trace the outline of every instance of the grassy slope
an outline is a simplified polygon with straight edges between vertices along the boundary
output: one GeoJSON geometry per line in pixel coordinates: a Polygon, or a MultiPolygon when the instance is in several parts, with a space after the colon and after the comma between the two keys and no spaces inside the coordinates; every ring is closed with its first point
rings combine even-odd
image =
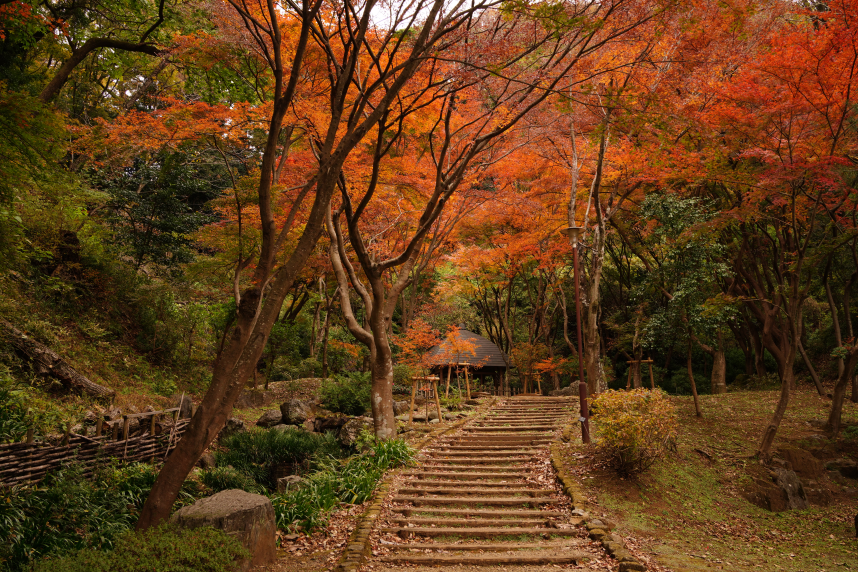
{"type": "MultiPolygon", "coordinates": [[[[590,452],[578,444],[569,448],[569,461],[599,511],[618,524],[618,533],[637,538],[652,555],[654,561],[674,570],[753,570],[826,571],[858,568],[858,542],[852,522],[858,509],[858,482],[835,482],[823,477],[835,498],[829,506],[774,514],[750,504],[738,492],[746,480],[745,465],[757,462],[751,457],[777,400],[776,391],[753,391],[701,397],[705,418],[696,420],[690,398],[672,398],[680,416],[680,434],[677,453],[661,462],[637,480],[624,480],[588,461],[590,452]]],[[[845,440],[834,443],[821,438],[821,432],[808,421],[824,420],[829,402],[806,390],[795,391],[774,448],[788,444],[810,449],[824,448],[830,457],[858,456],[858,442],[845,440]]],[[[858,405],[846,402],[844,418],[848,424],[858,424],[858,405]]]]}

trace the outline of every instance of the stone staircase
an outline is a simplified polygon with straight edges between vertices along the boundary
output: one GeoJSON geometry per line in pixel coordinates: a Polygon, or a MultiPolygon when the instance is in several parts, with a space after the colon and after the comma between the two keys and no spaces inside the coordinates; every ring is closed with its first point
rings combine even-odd
{"type": "Polygon", "coordinates": [[[476,569],[499,570],[512,565],[516,571],[533,572],[572,567],[599,556],[598,549],[592,548],[580,519],[572,515],[567,499],[550,479],[543,478],[547,471],[548,445],[576,413],[578,401],[565,398],[520,397],[508,399],[480,418],[438,441],[421,453],[418,467],[404,472],[389,500],[390,508],[383,513],[378,529],[377,550],[364,570],[382,571],[427,569],[454,572],[476,569]]]}

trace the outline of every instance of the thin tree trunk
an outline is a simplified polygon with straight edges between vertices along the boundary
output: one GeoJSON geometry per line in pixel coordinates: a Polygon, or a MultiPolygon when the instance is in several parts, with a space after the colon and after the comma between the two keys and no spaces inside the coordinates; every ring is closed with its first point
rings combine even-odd
{"type": "Polygon", "coordinates": [[[702,418],[703,416],[699,401],[699,400],[693,373],[692,360],[692,344],[689,340],[687,355],[687,369],[691,387],[695,408],[695,413],[698,418],[702,418]]]}
{"type": "Polygon", "coordinates": [[[825,392],[818,375],[803,346],[800,338],[798,341],[798,349],[804,363],[807,368],[816,388],[818,393],[821,397],[825,397],[825,392]]]}
{"type": "Polygon", "coordinates": [[[831,407],[825,428],[832,438],[836,438],[839,434],[841,427],[842,408],[844,403],[846,390],[851,378],[854,381],[853,371],[858,361],[858,342],[853,344],[847,357],[844,371],[839,377],[834,388],[831,407]]]}
{"type": "MultiPolygon", "coordinates": [[[[827,300],[832,319],[832,326],[835,336],[837,347],[842,347],[843,344],[839,318],[837,307],[833,296],[830,284],[830,277],[831,257],[829,259],[824,272],[823,281],[827,300]]],[[[844,360],[841,358],[837,358],[838,372],[838,378],[842,375],[844,368],[844,360]]]]}

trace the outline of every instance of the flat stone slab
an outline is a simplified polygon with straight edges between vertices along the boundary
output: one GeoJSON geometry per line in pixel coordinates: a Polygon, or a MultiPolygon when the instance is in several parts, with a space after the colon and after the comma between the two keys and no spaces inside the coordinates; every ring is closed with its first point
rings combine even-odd
{"type": "Polygon", "coordinates": [[[411,513],[418,512],[422,514],[455,515],[478,516],[496,518],[505,516],[516,517],[536,517],[540,518],[561,517],[565,516],[565,513],[558,511],[532,510],[497,510],[475,509],[456,509],[448,508],[440,509],[424,508],[402,507],[395,507],[390,510],[396,513],[411,513]]]}
{"type": "MultiPolygon", "coordinates": [[[[399,489],[399,493],[404,494],[414,494],[418,493],[431,494],[496,494],[498,490],[490,488],[484,488],[472,487],[468,488],[443,486],[436,486],[428,484],[419,486],[405,486],[399,489]]],[[[508,494],[523,494],[533,496],[553,494],[554,490],[548,489],[512,488],[505,487],[501,491],[508,494]]]]}
{"type": "Polygon", "coordinates": [[[509,565],[535,565],[558,564],[576,564],[586,558],[592,558],[590,554],[583,552],[574,552],[564,556],[552,555],[541,556],[535,555],[469,555],[465,556],[457,555],[453,556],[439,555],[395,555],[382,558],[383,562],[395,563],[424,564],[435,565],[456,564],[468,566],[509,565]]]}

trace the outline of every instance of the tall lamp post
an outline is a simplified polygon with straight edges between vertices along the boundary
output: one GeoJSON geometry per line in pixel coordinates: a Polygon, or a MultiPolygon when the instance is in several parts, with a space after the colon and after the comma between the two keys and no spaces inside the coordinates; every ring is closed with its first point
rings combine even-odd
{"type": "Polygon", "coordinates": [[[569,237],[573,248],[575,296],[577,335],[579,378],[580,417],[582,438],[582,442],[586,444],[590,442],[588,396],[588,388],[584,378],[582,332],[580,302],[579,259],[578,240],[584,228],[571,226],[560,230],[561,233],[569,237]]]}

